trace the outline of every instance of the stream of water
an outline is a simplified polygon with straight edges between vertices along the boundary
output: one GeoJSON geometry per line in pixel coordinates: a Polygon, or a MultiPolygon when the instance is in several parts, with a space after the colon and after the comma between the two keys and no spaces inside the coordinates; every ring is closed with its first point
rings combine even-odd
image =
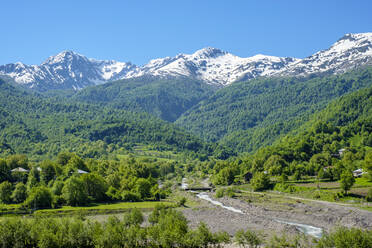
{"type": "Polygon", "coordinates": [[[309,225],[299,223],[291,222],[287,221],[277,220],[275,221],[286,224],[295,226],[298,230],[308,235],[312,236],[316,238],[321,238],[323,233],[323,229],[321,228],[316,227],[309,225]]]}
{"type": "Polygon", "coordinates": [[[211,199],[209,195],[205,192],[202,192],[196,195],[196,196],[201,199],[208,201],[215,205],[219,206],[233,212],[237,213],[244,214],[242,211],[233,207],[226,206],[221,203],[221,202],[211,199]]]}
{"type": "MultiPolygon", "coordinates": [[[[298,230],[308,235],[312,236],[316,238],[320,238],[321,237],[323,233],[323,229],[318,227],[313,226],[300,223],[293,222],[276,219],[273,219],[276,221],[280,223],[282,223],[295,226],[298,230]]],[[[237,209],[233,207],[227,206],[220,202],[212,199],[206,192],[202,192],[195,195],[201,199],[205,200],[213,204],[214,205],[219,206],[230,211],[241,214],[245,214],[239,209],[237,209]]],[[[184,189],[188,188],[187,179],[183,177],[181,185],[181,188],[184,189]]]]}

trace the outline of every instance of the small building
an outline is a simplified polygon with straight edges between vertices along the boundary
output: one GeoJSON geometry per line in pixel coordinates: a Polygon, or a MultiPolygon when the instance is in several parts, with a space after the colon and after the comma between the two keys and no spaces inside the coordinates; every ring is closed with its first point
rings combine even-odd
{"type": "Polygon", "coordinates": [[[332,169],[334,167],[332,166],[327,166],[323,168],[323,171],[328,171],[332,169]]]}
{"type": "Polygon", "coordinates": [[[341,148],[343,149],[339,149],[338,151],[340,158],[346,150],[345,148],[341,148]]]}
{"type": "Polygon", "coordinates": [[[365,174],[367,173],[362,170],[364,169],[359,168],[361,169],[358,169],[353,171],[353,176],[356,177],[360,177],[364,174],[365,174]]]}
{"type": "Polygon", "coordinates": [[[89,172],[82,170],[78,169],[77,172],[79,174],[85,174],[89,173],[89,172]]]}
{"type": "Polygon", "coordinates": [[[18,167],[13,169],[12,168],[11,172],[23,172],[27,173],[30,171],[21,167],[18,167]]]}

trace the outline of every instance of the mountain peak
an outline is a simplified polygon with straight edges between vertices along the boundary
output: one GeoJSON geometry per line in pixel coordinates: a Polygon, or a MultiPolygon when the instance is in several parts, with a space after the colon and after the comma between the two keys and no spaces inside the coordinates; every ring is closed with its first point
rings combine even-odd
{"type": "Polygon", "coordinates": [[[192,54],[194,57],[207,58],[214,58],[223,55],[227,54],[227,52],[225,52],[219,49],[211,47],[207,47],[202,49],[196,51],[196,52],[192,54]]]}
{"type": "Polygon", "coordinates": [[[49,64],[53,64],[60,63],[66,61],[71,61],[75,59],[79,59],[88,60],[86,57],[71,50],[67,50],[63,51],[54,56],[51,56],[42,63],[42,65],[49,64]]]}
{"type": "Polygon", "coordinates": [[[249,80],[257,77],[282,76],[304,76],[312,74],[330,74],[341,73],[360,66],[372,64],[372,32],[367,33],[351,33],[345,35],[328,48],[303,59],[287,57],[279,57],[260,54],[250,57],[240,57],[214,47],[206,47],[189,54],[179,54],[173,57],[158,58],[150,61],[146,65],[139,67],[130,63],[124,63],[111,60],[99,60],[91,59],[70,50],[65,50],[54,56],[49,57],[41,66],[34,65],[30,66],[19,63],[0,66],[0,74],[10,76],[18,83],[47,89],[58,88],[69,88],[80,89],[90,85],[102,84],[108,81],[146,76],[166,77],[188,77],[200,80],[208,84],[214,84],[220,86],[226,86],[236,81],[249,80]]]}
{"type": "Polygon", "coordinates": [[[372,39],[372,32],[367,32],[363,33],[350,33],[346,34],[337,41],[344,40],[351,40],[368,39],[372,39]]]}
{"type": "Polygon", "coordinates": [[[345,35],[337,41],[329,48],[318,52],[293,64],[289,68],[285,68],[278,73],[282,75],[300,76],[304,76],[312,74],[321,74],[326,73],[330,74],[343,73],[348,70],[356,68],[360,66],[372,64],[372,33],[351,33],[345,35]]]}

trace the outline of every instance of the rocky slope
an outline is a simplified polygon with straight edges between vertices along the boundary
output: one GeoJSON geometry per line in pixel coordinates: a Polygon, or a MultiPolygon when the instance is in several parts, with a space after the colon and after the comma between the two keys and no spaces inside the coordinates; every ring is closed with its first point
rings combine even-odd
{"type": "Polygon", "coordinates": [[[133,70],[137,66],[127,63],[112,61],[103,61],[91,59],[71,51],[64,51],[55,56],[50,57],[40,65],[26,65],[22,63],[9,64],[0,66],[0,74],[6,75],[12,78],[17,83],[26,86],[26,87],[40,90],[61,89],[73,89],[77,90],[92,85],[94,85],[121,78],[127,74],[127,72],[133,70]]]}
{"type": "Polygon", "coordinates": [[[304,59],[258,55],[246,58],[242,58],[221,50],[209,47],[199,50],[192,54],[180,54],[174,57],[161,58],[152,60],[147,64],[141,67],[128,63],[106,60],[99,60],[89,59],[84,56],[71,51],[65,51],[48,59],[40,65],[26,65],[21,62],[0,66],[0,75],[5,75],[13,78],[15,82],[39,90],[62,89],[81,89],[85,87],[104,83],[109,81],[147,76],[166,78],[181,76],[201,80],[208,84],[212,84],[220,86],[226,86],[236,81],[241,81],[263,76],[307,76],[313,74],[329,74],[340,73],[372,63],[372,33],[360,33],[358,34],[348,34],[340,39],[328,49],[316,53],[304,59]]]}

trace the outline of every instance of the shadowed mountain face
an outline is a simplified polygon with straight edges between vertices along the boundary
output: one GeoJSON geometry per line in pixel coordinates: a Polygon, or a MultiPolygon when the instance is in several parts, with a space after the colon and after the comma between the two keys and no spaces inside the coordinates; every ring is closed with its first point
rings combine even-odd
{"type": "Polygon", "coordinates": [[[204,82],[188,78],[178,77],[165,79],[157,77],[139,77],[141,78],[126,79],[107,83],[99,86],[89,87],[78,92],[73,98],[73,100],[94,104],[95,103],[103,104],[110,107],[135,111],[140,112],[147,112],[164,120],[172,122],[179,118],[183,113],[201,101],[206,99],[212,95],[219,88],[214,85],[205,84],[204,82]]]}

